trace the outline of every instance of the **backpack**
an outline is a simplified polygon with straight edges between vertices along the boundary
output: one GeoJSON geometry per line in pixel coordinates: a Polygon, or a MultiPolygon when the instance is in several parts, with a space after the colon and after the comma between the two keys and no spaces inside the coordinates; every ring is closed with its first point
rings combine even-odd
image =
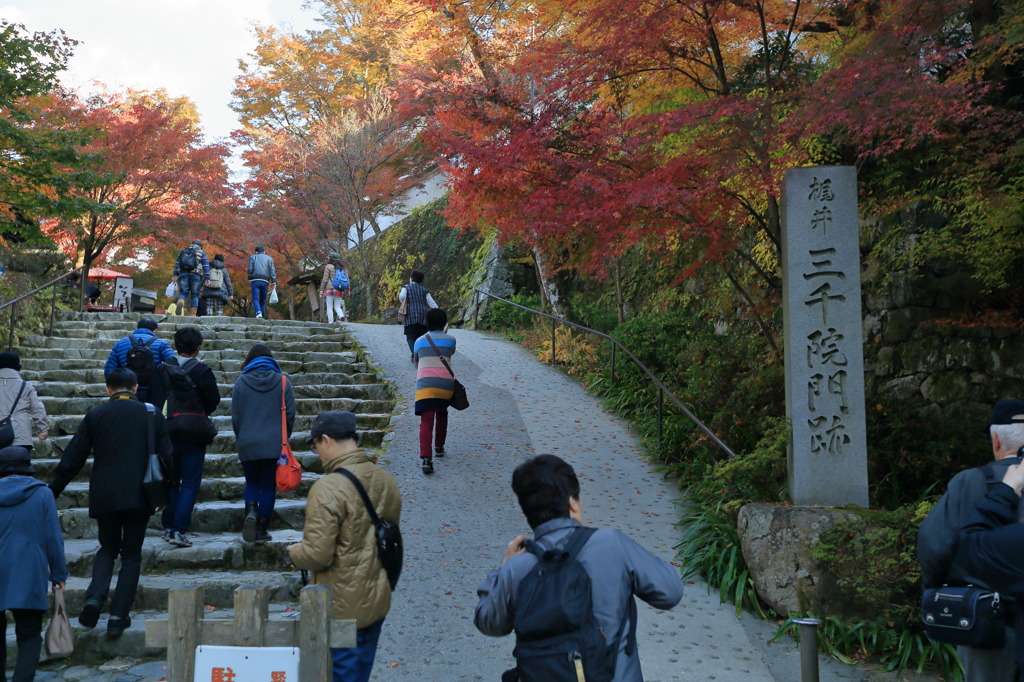
{"type": "Polygon", "coordinates": [[[344,468],[340,468],[334,471],[343,475],[351,481],[357,490],[370,517],[375,530],[375,540],[377,547],[377,554],[387,575],[390,587],[394,590],[399,579],[403,564],[403,545],[399,525],[379,518],[364,488],[358,478],[351,472],[344,468]]]}
{"type": "Polygon", "coordinates": [[[137,375],[139,385],[148,387],[155,368],[155,364],[150,346],[157,338],[153,336],[143,339],[130,335],[131,348],[127,352],[125,366],[137,375]]]}
{"type": "Polygon", "coordinates": [[[199,266],[198,258],[196,252],[193,248],[189,247],[181,251],[178,258],[178,266],[180,272],[193,272],[197,270],[199,266]]]}
{"type": "Polygon", "coordinates": [[[224,277],[223,268],[211,267],[209,280],[206,285],[206,288],[212,290],[218,290],[222,288],[224,281],[224,277]]]}
{"type": "Polygon", "coordinates": [[[349,283],[349,279],[345,270],[341,267],[335,266],[335,271],[331,286],[340,291],[348,289],[350,285],[349,283]]]}
{"type": "Polygon", "coordinates": [[[173,362],[163,362],[161,366],[166,392],[167,433],[174,439],[202,446],[209,445],[217,435],[217,430],[214,424],[205,414],[200,394],[188,372],[199,361],[190,357],[183,366],[173,362]]]}
{"type": "Polygon", "coordinates": [[[592,585],[589,575],[575,557],[596,529],[583,527],[575,529],[564,549],[546,550],[535,542],[527,541],[526,548],[538,558],[538,563],[520,583],[516,593],[514,618],[516,671],[521,682],[576,682],[581,679],[591,682],[610,682],[614,676],[619,643],[623,630],[608,645],[593,614],[592,585]]]}

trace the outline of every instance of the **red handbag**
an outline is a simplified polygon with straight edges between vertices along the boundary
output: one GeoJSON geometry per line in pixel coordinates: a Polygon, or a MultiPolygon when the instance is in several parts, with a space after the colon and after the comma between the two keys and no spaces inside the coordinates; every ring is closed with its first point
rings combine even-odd
{"type": "Polygon", "coordinates": [[[291,448],[288,440],[285,398],[286,378],[282,373],[281,423],[282,427],[282,449],[276,472],[276,486],[278,491],[282,493],[290,492],[297,488],[301,480],[301,467],[291,448]]]}

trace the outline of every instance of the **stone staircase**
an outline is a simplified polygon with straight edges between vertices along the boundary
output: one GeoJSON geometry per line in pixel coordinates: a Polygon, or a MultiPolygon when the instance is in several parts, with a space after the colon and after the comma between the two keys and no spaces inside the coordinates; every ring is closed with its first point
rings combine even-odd
{"type": "MultiPolygon", "coordinates": [[[[193,547],[177,548],[160,539],[159,515],[153,515],[143,550],[143,569],[131,628],[117,641],[105,638],[105,615],[94,630],[79,629],[77,622],[98,544],[96,524],[88,515],[88,481],[91,459],[57,501],[70,574],[65,597],[78,637],[74,659],[84,661],[121,656],[163,656],[163,651],[144,648],[145,619],[166,617],[167,589],[189,583],[204,584],[208,617],[230,617],[234,590],[240,584],[269,587],[273,612],[294,613],[301,585],[299,572],[291,566],[285,547],[301,539],[307,491],[322,473],[319,459],[307,449],[308,428],[319,411],[347,409],[357,414],[363,446],[372,453],[384,440],[394,403],[391,389],[367,363],[345,331],[325,324],[226,317],[185,318],[154,315],[160,326],[157,335],[173,343],[173,332],[180,326],[197,325],[205,338],[199,358],[212,367],[223,399],[212,417],[220,432],[207,451],[203,482],[193,517],[193,547]],[[293,384],[298,409],[290,444],[305,469],[300,487],[291,494],[279,495],[271,527],[272,541],[261,547],[241,541],[244,479],[231,428],[231,393],[243,360],[252,344],[266,343],[293,384]]],[[[50,337],[29,337],[20,349],[23,378],[34,383],[50,420],[49,439],[32,450],[37,478],[47,482],[86,411],[107,399],[102,370],[113,343],[135,329],[139,314],[66,314],[50,337]]],[[[13,656],[13,627],[7,637],[8,654],[13,656]]]]}

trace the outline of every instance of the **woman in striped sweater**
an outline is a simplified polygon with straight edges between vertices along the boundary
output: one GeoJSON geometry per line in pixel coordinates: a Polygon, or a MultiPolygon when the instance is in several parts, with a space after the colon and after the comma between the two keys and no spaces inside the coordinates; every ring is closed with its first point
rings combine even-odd
{"type": "Polygon", "coordinates": [[[442,361],[443,357],[449,364],[456,349],[456,339],[444,331],[447,325],[447,314],[442,308],[431,308],[426,315],[428,332],[416,340],[414,346],[414,358],[417,368],[415,414],[421,416],[420,433],[420,454],[422,469],[425,474],[433,473],[431,442],[433,436],[433,455],[444,457],[448,418],[448,407],[454,392],[454,377],[442,361]]]}

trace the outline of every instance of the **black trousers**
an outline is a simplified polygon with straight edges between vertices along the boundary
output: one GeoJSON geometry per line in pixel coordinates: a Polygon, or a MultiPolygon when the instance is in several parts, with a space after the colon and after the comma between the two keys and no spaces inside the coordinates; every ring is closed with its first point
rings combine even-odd
{"type": "MultiPolygon", "coordinates": [[[[31,682],[34,678],[36,669],[39,662],[43,639],[41,635],[43,618],[46,611],[25,609],[11,609],[14,619],[18,653],[13,675],[12,682],[31,682]]],[[[0,682],[7,682],[6,672],[6,645],[0,648],[0,682]]],[[[5,611],[0,610],[0,633],[6,633],[7,620],[5,611]]]]}
{"type": "Polygon", "coordinates": [[[407,340],[411,355],[412,354],[415,342],[419,337],[427,333],[428,329],[427,325],[423,324],[411,324],[405,326],[404,330],[407,340]]]}
{"type": "Polygon", "coordinates": [[[135,599],[141,568],[141,551],[150,514],[149,510],[129,510],[98,515],[97,520],[100,548],[94,560],[92,580],[86,592],[86,599],[104,602],[108,595],[116,559],[120,556],[121,562],[117,584],[110,607],[110,615],[123,618],[128,616],[135,599]]]}

